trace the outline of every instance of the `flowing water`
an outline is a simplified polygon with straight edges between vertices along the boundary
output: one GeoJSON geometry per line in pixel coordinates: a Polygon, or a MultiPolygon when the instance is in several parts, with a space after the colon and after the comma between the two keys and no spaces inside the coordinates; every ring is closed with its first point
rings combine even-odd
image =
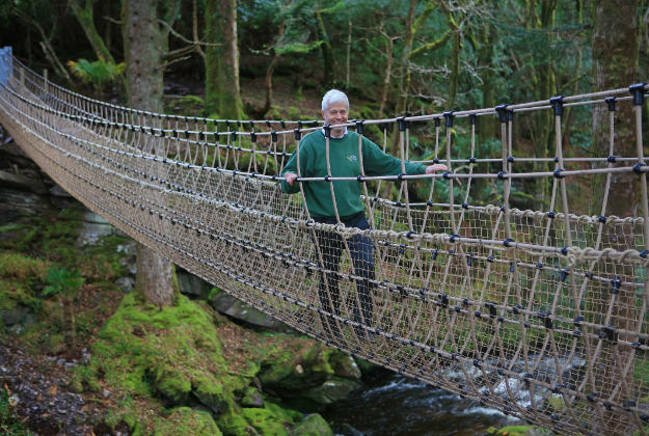
{"type": "Polygon", "coordinates": [[[367,379],[363,388],[355,392],[345,401],[335,403],[328,407],[323,414],[326,420],[331,423],[337,434],[346,435],[458,435],[469,435],[484,434],[488,427],[499,427],[520,422],[496,410],[482,407],[478,403],[412,379],[388,371],[375,371],[367,379]]]}

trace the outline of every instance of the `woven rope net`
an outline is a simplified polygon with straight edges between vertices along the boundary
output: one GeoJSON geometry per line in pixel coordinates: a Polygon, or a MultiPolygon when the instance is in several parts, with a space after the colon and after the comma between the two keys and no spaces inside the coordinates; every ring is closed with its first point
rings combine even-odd
{"type": "MultiPolygon", "coordinates": [[[[48,82],[5,53],[1,58],[0,122],[40,167],[71,194],[120,229],[177,264],[300,331],[346,352],[561,433],[628,434],[644,430],[649,414],[649,335],[647,319],[647,193],[641,128],[636,128],[637,155],[615,157],[615,110],[609,111],[610,148],[597,153],[563,145],[569,132],[562,132],[563,107],[576,111],[606,110],[605,97],[634,112],[641,127],[641,107],[631,99],[644,97],[643,86],[632,96],[626,89],[490,109],[350,123],[349,129],[365,132],[382,148],[389,144],[387,125],[394,125],[399,137],[398,159],[407,159],[416,147],[412,134],[428,138],[433,159],[449,165],[448,173],[426,176],[367,176],[361,169],[355,178],[362,187],[369,230],[345,226],[337,215],[331,224],[314,222],[300,194],[286,195],[278,187],[279,174],[297,145],[296,137],[321,128],[320,124],[283,121],[233,121],[163,115],[125,108],[86,98],[48,82]],[[513,136],[514,122],[549,111],[556,135],[550,157],[540,155],[513,136]],[[612,176],[633,173],[634,188],[643,196],[636,216],[607,216],[612,176]],[[499,116],[501,133],[495,152],[486,153],[474,127],[479,116],[499,116]],[[521,186],[537,186],[545,193],[529,195],[539,210],[511,208],[521,186]],[[399,190],[397,202],[381,198],[386,188],[399,190]],[[472,204],[477,189],[488,193],[486,202],[472,204]],[[413,191],[425,192],[426,201],[409,201],[413,191]]],[[[296,183],[337,182],[336,173],[305,175],[296,183]]]]}

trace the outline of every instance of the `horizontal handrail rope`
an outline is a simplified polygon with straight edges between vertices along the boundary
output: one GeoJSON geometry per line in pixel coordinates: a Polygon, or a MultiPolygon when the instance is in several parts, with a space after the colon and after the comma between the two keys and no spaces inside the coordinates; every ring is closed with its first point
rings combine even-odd
{"type": "MultiPolygon", "coordinates": [[[[296,179],[297,182],[330,181],[356,181],[386,180],[391,181],[441,178],[448,179],[513,179],[524,178],[576,176],[592,174],[622,173],[627,172],[645,173],[649,172],[649,165],[642,163],[637,163],[633,166],[622,167],[574,170],[567,170],[540,172],[510,173],[474,173],[470,174],[445,172],[444,174],[428,174],[371,176],[341,177],[332,176],[310,177],[300,177],[296,179]]],[[[270,150],[254,150],[238,146],[226,145],[204,141],[194,141],[177,137],[180,133],[190,135],[201,136],[213,135],[250,134],[250,133],[197,131],[188,130],[161,129],[139,125],[124,124],[97,118],[87,118],[82,116],[69,114],[36,104],[0,84],[4,88],[24,101],[48,112],[75,121],[87,122],[93,125],[97,124],[107,127],[116,127],[161,137],[167,137],[166,133],[171,133],[176,141],[203,146],[211,146],[255,154],[267,155],[271,154],[286,157],[291,156],[286,151],[276,152],[270,150]]],[[[244,171],[220,169],[225,172],[233,171],[241,175],[273,180],[279,180],[278,175],[268,175],[244,171]]],[[[637,158],[616,158],[616,160],[637,162],[637,158]]],[[[272,135],[273,132],[258,132],[257,135],[272,135]]],[[[292,131],[274,132],[275,134],[286,133],[294,133],[292,131]]],[[[549,159],[546,161],[556,161],[556,159],[549,159]]],[[[608,161],[608,157],[601,160],[608,161]]],[[[495,158],[493,162],[500,161],[495,158]]]]}
{"type": "MultiPolygon", "coordinates": [[[[134,114],[152,116],[163,119],[171,119],[185,121],[201,121],[206,123],[213,122],[223,123],[258,124],[301,124],[305,125],[312,124],[321,124],[322,122],[318,120],[247,120],[225,119],[215,119],[204,117],[188,116],[169,114],[163,114],[145,110],[141,110],[97,100],[75,92],[49,81],[48,86],[53,87],[62,92],[72,97],[80,99],[89,103],[134,114]]],[[[15,57],[13,61],[25,71],[29,71],[34,77],[38,78],[42,81],[43,77],[27,67],[15,57]]]]}
{"type": "MultiPolygon", "coordinates": [[[[154,189],[159,189],[168,194],[186,195],[190,198],[196,198],[186,194],[164,189],[158,185],[152,184],[131,178],[119,172],[103,167],[92,162],[87,161],[82,157],[59,147],[54,144],[49,145],[70,157],[74,158],[103,171],[142,185],[145,185],[154,189]]],[[[308,264],[308,261],[287,261],[300,267],[300,263],[307,264],[306,269],[338,274],[341,278],[347,278],[355,280],[362,279],[362,277],[349,274],[345,274],[324,269],[319,267],[312,263],[308,264]]],[[[441,296],[438,294],[424,292],[420,289],[411,288],[404,286],[402,287],[410,293],[409,296],[415,299],[425,299],[425,296],[434,297],[441,296]]],[[[490,306],[505,309],[510,312],[526,313],[532,315],[538,315],[538,313],[533,311],[529,311],[524,308],[517,308],[515,309],[511,306],[501,305],[494,303],[489,303],[490,306]]],[[[385,289],[396,294],[400,293],[395,288],[394,290],[381,281],[375,280],[373,282],[378,286],[385,287],[385,289]]],[[[574,320],[558,316],[552,317],[546,317],[560,322],[573,323],[574,320]]],[[[228,207],[234,210],[243,211],[247,208],[222,201],[228,207]]],[[[456,301],[464,306],[467,304],[467,300],[446,295],[449,300],[456,301]]],[[[597,328],[605,327],[604,325],[591,323],[581,320],[580,324],[597,328]]],[[[590,274],[588,277],[594,280],[599,279],[604,282],[610,282],[611,279],[600,278],[590,274]]],[[[538,266],[519,262],[516,266],[529,266],[538,270],[538,266]]],[[[268,257],[279,258],[284,262],[283,254],[271,255],[269,253],[268,257]]],[[[630,282],[622,282],[622,285],[644,286],[641,284],[630,282]]],[[[215,206],[219,206],[217,200],[206,198],[215,206]]],[[[455,311],[459,313],[470,313],[470,311],[462,309],[455,311]]],[[[248,246],[252,250],[261,252],[258,247],[248,246]]],[[[505,319],[505,321],[518,325],[518,321],[514,321],[505,319]]],[[[628,332],[623,329],[617,329],[622,333],[636,333],[634,332],[628,332]]],[[[406,247],[412,249],[425,250],[421,247],[406,247]]],[[[477,255],[469,254],[472,257],[477,259],[482,257],[477,255]]],[[[202,230],[197,227],[189,227],[193,230],[202,230]]],[[[42,141],[49,142],[46,139],[39,136],[42,141]]],[[[484,314],[484,318],[488,319],[490,315],[484,314]]],[[[649,335],[640,335],[640,337],[645,337],[649,338],[649,335]]],[[[501,260],[502,263],[509,263],[509,261],[501,260]]],[[[122,168],[127,169],[129,168],[121,164],[122,168]]],[[[169,218],[173,223],[173,218],[169,218]]],[[[217,229],[209,228],[213,231],[217,229]]],[[[185,220],[189,217],[184,216],[185,220]]],[[[172,212],[178,214],[178,212],[174,211],[172,212]]],[[[490,260],[491,263],[496,260],[490,260]]],[[[265,217],[270,217],[266,214],[265,217]]],[[[212,234],[207,235],[212,237],[212,234]]]]}
{"type": "MultiPolygon", "coordinates": [[[[213,137],[224,136],[227,138],[234,135],[238,136],[259,136],[288,135],[292,135],[296,132],[293,130],[281,130],[250,132],[230,130],[225,131],[207,130],[175,129],[167,129],[141,124],[117,122],[94,114],[87,116],[72,114],[58,110],[43,104],[35,102],[19,94],[15,91],[3,84],[0,85],[18,98],[35,107],[43,110],[75,121],[84,122],[103,127],[116,127],[145,134],[156,137],[165,137],[181,139],[180,135],[184,136],[213,137]]],[[[321,127],[300,128],[301,133],[319,130],[321,127]]],[[[194,143],[198,145],[206,144],[213,145],[218,144],[205,141],[195,141],[194,143]]],[[[83,113],[89,112],[77,108],[76,110],[83,113]]],[[[146,115],[151,116],[151,113],[143,113],[137,115],[146,115]]],[[[230,145],[228,148],[237,148],[230,145]]]]}
{"type": "MultiPolygon", "coordinates": [[[[248,120],[214,119],[202,117],[187,116],[163,114],[111,104],[90,98],[68,90],[49,81],[48,86],[53,86],[75,97],[97,104],[124,111],[160,118],[167,118],[188,121],[201,121],[207,123],[249,123],[268,124],[269,122],[279,124],[310,124],[316,123],[323,124],[317,120],[302,121],[280,120],[248,120]]],[[[604,103],[604,98],[610,96],[625,95],[617,98],[618,102],[632,99],[626,95],[628,88],[620,88],[615,90],[564,97],[565,107],[584,104],[604,103]],[[579,102],[575,100],[600,96],[601,99],[579,102]]],[[[395,123],[399,118],[412,122],[427,121],[443,117],[443,113],[426,115],[399,117],[370,120],[364,120],[364,123],[369,125],[374,124],[395,123]]],[[[516,112],[535,110],[545,110],[551,108],[546,99],[533,102],[508,105],[507,109],[516,112]]],[[[461,118],[468,117],[472,115],[480,116],[485,115],[495,115],[496,111],[492,108],[464,111],[457,111],[453,113],[454,117],[461,118]]],[[[343,124],[330,126],[332,127],[354,127],[355,121],[343,124]]],[[[291,134],[292,130],[277,131],[278,134],[291,134]]],[[[255,132],[260,135],[270,135],[272,132],[255,132]]],[[[235,132],[239,135],[247,135],[251,132],[235,132]]],[[[230,135],[236,131],[228,131],[221,134],[230,135]]],[[[18,61],[19,65],[29,71],[29,69],[18,61]]],[[[304,131],[315,130],[321,127],[315,127],[304,131]]],[[[41,77],[36,73],[32,73],[37,77],[41,77]]]]}
{"type": "MultiPolygon", "coordinates": [[[[235,176],[266,179],[279,180],[278,176],[269,176],[241,171],[218,168],[207,167],[174,160],[162,158],[158,156],[143,153],[138,154],[108,147],[98,143],[89,142],[75,137],[66,133],[54,130],[58,133],[75,140],[86,141],[89,145],[101,148],[116,153],[147,160],[151,160],[190,169],[219,172],[235,176]]],[[[642,222],[642,218],[631,218],[617,219],[614,217],[606,217],[607,222],[642,222]]],[[[466,206],[469,208],[492,210],[494,214],[499,212],[499,208],[495,206],[466,206]]],[[[569,216],[579,220],[588,221],[589,219],[593,221],[601,221],[601,217],[576,216],[571,214],[569,216]]],[[[535,211],[522,211],[521,214],[529,216],[532,215],[540,216],[546,213],[535,211]]],[[[46,128],[52,128],[46,123],[35,119],[33,120],[40,123],[46,128]]],[[[557,218],[565,216],[561,213],[556,213],[557,218]]],[[[443,206],[449,205],[444,203],[438,203],[443,206]]],[[[455,207],[462,207],[460,204],[455,207]]],[[[421,205],[426,205],[422,202],[421,205]]]]}
{"type": "MultiPolygon", "coordinates": [[[[511,247],[557,254],[571,258],[575,261],[579,259],[607,259],[619,262],[631,261],[644,266],[649,265],[649,259],[642,257],[639,251],[631,249],[621,252],[611,248],[596,250],[588,247],[584,248],[574,247],[553,247],[511,241],[506,244],[511,247]]],[[[328,231],[333,230],[347,237],[359,234],[367,233],[381,235],[378,237],[395,237],[408,240],[433,240],[441,242],[448,242],[452,241],[475,245],[494,246],[502,246],[504,241],[462,237],[444,234],[421,234],[408,231],[400,232],[377,230],[362,230],[354,228],[341,228],[334,224],[314,223],[304,222],[307,226],[311,225],[328,231]]],[[[113,149],[108,149],[116,153],[166,163],[173,165],[173,162],[164,162],[164,159],[154,156],[140,155],[113,149]]],[[[176,162],[177,166],[196,169],[213,170],[217,172],[229,173],[234,176],[243,174],[235,171],[231,172],[216,168],[203,168],[198,166],[176,162]]],[[[72,141],[89,142],[62,132],[56,132],[72,141]]],[[[288,222],[295,223],[300,222],[292,218],[281,217],[277,216],[276,219],[281,219],[288,222]]],[[[93,147],[108,148],[99,144],[90,143],[93,147]]]]}

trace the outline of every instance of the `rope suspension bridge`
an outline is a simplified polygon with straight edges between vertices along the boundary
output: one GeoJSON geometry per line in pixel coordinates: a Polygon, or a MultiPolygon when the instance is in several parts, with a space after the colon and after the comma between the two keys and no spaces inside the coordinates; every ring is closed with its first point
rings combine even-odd
{"type": "Polygon", "coordinates": [[[641,114],[647,89],[643,83],[620,89],[493,108],[347,123],[358,134],[359,157],[365,131],[386,149],[392,125],[397,134],[401,165],[413,151],[413,132],[427,131],[433,139],[431,162],[445,163],[450,170],[431,175],[367,175],[361,160],[356,177],[335,177],[329,167],[320,177],[297,177],[301,190],[308,183],[327,183],[336,205],[335,183],[353,180],[361,186],[370,229],[346,227],[337,211],[333,224],[314,221],[300,194],[288,196],[279,189],[280,174],[302,135],[323,129],[321,122],[221,120],[151,113],[97,101],[64,89],[31,71],[4,49],[0,53],[0,122],[43,170],[77,199],[118,228],[175,263],[302,332],[341,350],[563,434],[645,434],[649,428],[649,279],[649,212],[641,114]],[[566,146],[563,121],[567,110],[605,111],[608,115],[609,149],[594,152],[566,146]],[[550,110],[555,134],[553,157],[539,157],[514,136],[514,118],[523,119],[550,110]],[[629,175],[640,198],[638,212],[631,216],[606,215],[614,176],[629,175]],[[497,117],[501,126],[500,157],[482,155],[475,124],[482,116],[497,117]],[[616,156],[616,118],[622,107],[634,111],[636,154],[616,156]],[[516,185],[543,180],[548,194],[537,210],[511,208],[516,185]],[[372,271],[353,258],[359,238],[372,245],[372,271]],[[472,204],[474,191],[480,183],[493,187],[489,203],[472,204]],[[397,201],[380,197],[387,183],[397,183],[397,201]],[[410,201],[411,185],[427,191],[428,201],[410,201]],[[460,157],[455,141],[462,135],[470,155],[460,157]],[[596,186],[589,208],[582,192],[596,186]],[[327,240],[339,253],[327,253],[327,240]]]}

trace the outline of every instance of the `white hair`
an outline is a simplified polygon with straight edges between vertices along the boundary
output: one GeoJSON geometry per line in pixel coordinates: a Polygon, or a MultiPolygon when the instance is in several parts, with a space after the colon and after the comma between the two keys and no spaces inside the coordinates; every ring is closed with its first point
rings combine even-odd
{"type": "Polygon", "coordinates": [[[322,103],[322,112],[326,111],[330,104],[344,102],[347,106],[349,109],[349,102],[348,98],[345,93],[339,90],[335,89],[331,89],[323,96],[322,103]]]}

